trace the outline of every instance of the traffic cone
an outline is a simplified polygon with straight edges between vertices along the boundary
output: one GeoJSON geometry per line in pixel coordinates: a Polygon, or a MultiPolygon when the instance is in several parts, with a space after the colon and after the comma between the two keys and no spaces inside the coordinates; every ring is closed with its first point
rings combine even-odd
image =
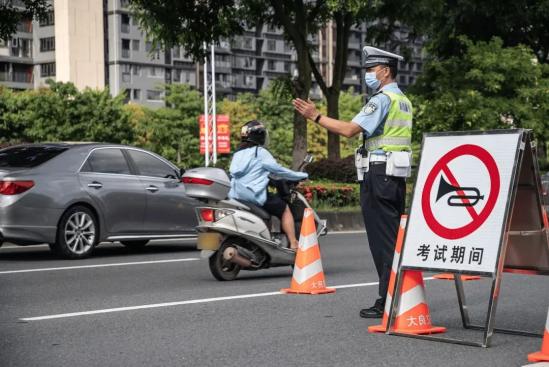
{"type": "Polygon", "coordinates": [[[281,289],[282,293],[305,294],[318,294],[331,293],[335,292],[335,288],[326,288],[325,279],[321,261],[320,249],[318,243],[313,213],[310,208],[305,208],[299,241],[299,247],[297,251],[295,264],[290,288],[281,289]]]}
{"type": "Polygon", "coordinates": [[[396,318],[394,324],[394,331],[398,333],[415,334],[419,335],[426,334],[442,333],[446,331],[445,327],[432,326],[429,308],[426,299],[423,277],[421,271],[403,271],[403,277],[402,286],[400,291],[402,292],[396,318]]]}
{"type": "MultiPolygon", "coordinates": [[[[443,280],[454,280],[454,274],[450,273],[443,273],[432,276],[434,279],[443,280]]],[[[461,280],[463,281],[480,280],[481,278],[480,276],[468,275],[461,275],[461,280]]]]}
{"type": "Polygon", "coordinates": [[[379,332],[384,333],[387,331],[390,306],[393,297],[396,279],[397,272],[401,254],[407,220],[408,216],[406,215],[402,215],[400,221],[395,248],[387,295],[386,299],[385,308],[381,325],[375,325],[368,327],[368,331],[371,333],[379,332]]]}
{"type": "Polygon", "coordinates": [[[528,356],[528,361],[533,362],[545,362],[545,361],[549,362],[549,311],[548,309],[548,314],[544,332],[544,336],[543,338],[541,350],[539,352],[530,354],[528,356]]]}

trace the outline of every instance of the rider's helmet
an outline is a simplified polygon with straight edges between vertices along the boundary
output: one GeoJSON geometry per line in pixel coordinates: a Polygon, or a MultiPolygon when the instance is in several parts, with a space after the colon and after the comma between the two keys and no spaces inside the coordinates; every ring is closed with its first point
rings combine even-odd
{"type": "Polygon", "coordinates": [[[263,123],[256,120],[252,120],[243,125],[241,132],[241,138],[242,142],[250,143],[255,145],[264,146],[268,143],[268,132],[263,123]]]}

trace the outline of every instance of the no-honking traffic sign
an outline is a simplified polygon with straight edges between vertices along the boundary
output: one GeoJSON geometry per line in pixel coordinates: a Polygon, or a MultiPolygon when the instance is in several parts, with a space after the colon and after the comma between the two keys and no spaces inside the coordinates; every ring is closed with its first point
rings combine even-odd
{"type": "Polygon", "coordinates": [[[451,270],[488,273],[495,273],[504,225],[511,184],[519,143],[520,133],[507,133],[502,134],[430,135],[425,137],[403,251],[401,266],[438,270],[451,270]]]}

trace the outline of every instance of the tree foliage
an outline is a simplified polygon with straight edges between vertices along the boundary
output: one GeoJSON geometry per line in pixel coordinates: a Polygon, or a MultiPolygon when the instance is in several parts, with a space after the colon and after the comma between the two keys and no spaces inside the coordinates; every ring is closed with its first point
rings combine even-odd
{"type": "Polygon", "coordinates": [[[501,39],[495,38],[488,42],[476,42],[460,37],[461,46],[465,50],[463,56],[454,56],[444,60],[430,60],[425,66],[424,71],[414,87],[410,90],[414,107],[414,132],[416,140],[420,138],[421,133],[431,131],[449,131],[480,130],[515,127],[532,129],[542,142],[549,141],[549,130],[547,124],[547,118],[549,110],[549,65],[539,63],[531,49],[525,46],[505,47],[501,39]]]}
{"type": "Polygon", "coordinates": [[[549,55],[549,0],[490,0],[486,1],[468,0],[373,0],[366,18],[370,23],[367,34],[367,39],[377,44],[387,43],[395,47],[400,45],[400,51],[408,56],[412,50],[408,47],[411,40],[421,37],[425,39],[431,56],[442,58],[464,55],[465,49],[460,39],[463,35],[471,40],[488,42],[494,37],[500,37],[505,47],[514,47],[522,44],[532,48],[540,62],[547,62],[549,55]],[[394,31],[399,29],[404,24],[409,31],[409,35],[399,39],[394,31]]]}
{"type": "Polygon", "coordinates": [[[34,91],[15,92],[5,88],[0,88],[0,141],[107,141],[115,143],[128,143],[133,141],[133,131],[128,129],[129,121],[129,114],[124,107],[123,96],[112,98],[107,90],[99,91],[90,89],[86,89],[80,92],[72,83],[66,83],[54,82],[50,80],[48,83],[50,88],[44,88],[34,91]]]}
{"type": "Polygon", "coordinates": [[[39,18],[46,15],[48,11],[52,8],[50,1],[46,0],[21,0],[23,7],[17,5],[11,0],[0,1],[0,40],[6,40],[16,33],[17,27],[20,22],[39,18]]]}

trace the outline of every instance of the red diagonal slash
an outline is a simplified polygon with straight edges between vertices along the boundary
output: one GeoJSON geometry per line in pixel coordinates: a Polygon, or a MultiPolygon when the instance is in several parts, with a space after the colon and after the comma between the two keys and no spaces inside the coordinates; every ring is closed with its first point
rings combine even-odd
{"type": "MultiPolygon", "coordinates": [[[[465,207],[471,216],[474,221],[478,218],[479,214],[475,211],[474,207],[470,205],[470,203],[469,199],[465,197],[464,198],[465,194],[462,190],[456,190],[457,194],[463,197],[460,198],[462,202],[467,205],[465,207]]],[[[450,184],[455,187],[461,187],[446,164],[441,168],[444,173],[448,179],[450,184]]]]}

